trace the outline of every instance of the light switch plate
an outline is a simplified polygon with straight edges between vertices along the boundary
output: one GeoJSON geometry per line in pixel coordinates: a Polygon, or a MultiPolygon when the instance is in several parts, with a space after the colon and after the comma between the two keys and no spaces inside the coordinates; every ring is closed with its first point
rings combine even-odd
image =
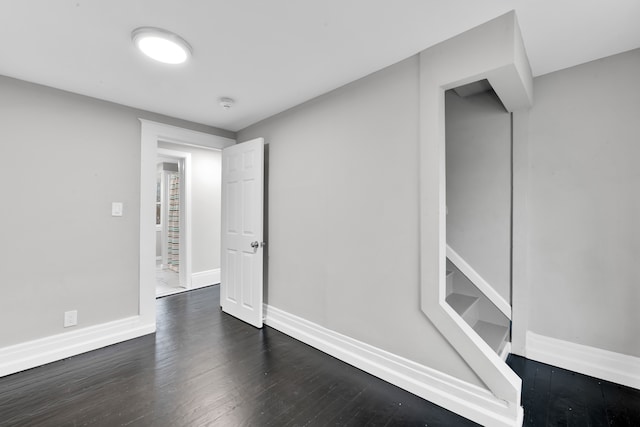
{"type": "Polygon", "coordinates": [[[116,217],[120,217],[123,216],[123,203],[121,202],[113,202],[112,205],[112,216],[116,217]]]}

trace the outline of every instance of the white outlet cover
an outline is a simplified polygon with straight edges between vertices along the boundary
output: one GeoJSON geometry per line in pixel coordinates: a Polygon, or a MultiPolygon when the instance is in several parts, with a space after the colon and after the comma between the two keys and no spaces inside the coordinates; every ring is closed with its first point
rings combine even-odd
{"type": "Polygon", "coordinates": [[[120,217],[123,216],[123,203],[121,202],[113,202],[112,205],[112,216],[116,217],[120,217]]]}
{"type": "Polygon", "coordinates": [[[77,310],[72,310],[74,311],[68,311],[64,313],[64,328],[77,325],[77,310]]]}

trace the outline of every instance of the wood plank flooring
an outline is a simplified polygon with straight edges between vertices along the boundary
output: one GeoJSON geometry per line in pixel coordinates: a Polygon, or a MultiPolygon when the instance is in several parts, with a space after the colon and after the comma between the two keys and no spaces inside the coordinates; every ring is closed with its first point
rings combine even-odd
{"type": "MultiPolygon", "coordinates": [[[[471,426],[476,424],[341,362],[268,327],[258,330],[219,311],[219,286],[214,286],[158,300],[158,333],[77,356],[0,379],[0,426],[326,426],[471,426]]],[[[598,426],[603,425],[640,426],[640,392],[601,381],[595,390],[590,378],[513,356],[508,363],[523,377],[523,400],[527,426],[598,426]]]]}
{"type": "Polygon", "coordinates": [[[219,308],[219,286],[213,286],[157,300],[158,315],[157,333],[77,356],[0,379],[0,426],[303,426],[472,426],[476,424],[352,367],[268,327],[258,330],[221,312],[219,308]]]}
{"type": "Polygon", "coordinates": [[[525,410],[524,426],[570,426],[589,427],[612,426],[640,426],[640,390],[638,390],[523,358],[511,354],[507,362],[511,367],[523,380],[522,391],[522,403],[525,410]]]}

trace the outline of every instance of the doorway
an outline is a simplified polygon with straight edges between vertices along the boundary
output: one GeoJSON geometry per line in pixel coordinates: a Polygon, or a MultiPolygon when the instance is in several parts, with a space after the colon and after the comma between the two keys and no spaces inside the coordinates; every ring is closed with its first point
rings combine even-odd
{"type": "Polygon", "coordinates": [[[511,290],[512,170],[512,147],[511,116],[487,80],[482,80],[445,91],[445,154],[447,275],[446,280],[446,301],[475,332],[504,360],[510,351],[511,290]]]}
{"type": "MultiPolygon", "coordinates": [[[[189,151],[197,149],[212,150],[219,150],[235,144],[235,140],[169,125],[141,119],[141,159],[140,202],[140,249],[139,322],[143,325],[155,329],[156,271],[157,258],[156,243],[157,163],[159,149],[168,149],[176,151],[189,151]]],[[[191,289],[202,286],[214,279],[215,269],[203,270],[199,259],[186,256],[184,263],[184,269],[186,289],[191,289]],[[193,273],[191,263],[195,267],[193,273]]],[[[194,169],[185,162],[185,175],[184,179],[185,189],[190,188],[190,179],[198,175],[187,172],[194,169]]],[[[187,219],[184,228],[184,238],[189,240],[193,221],[187,219]]],[[[198,253],[198,242],[192,242],[181,247],[180,255],[192,247],[197,247],[193,254],[198,253]]],[[[197,209],[190,209],[184,215],[188,217],[191,211],[197,216],[197,209]]]]}
{"type": "Polygon", "coordinates": [[[161,264],[156,263],[156,295],[159,297],[220,283],[221,216],[222,212],[221,183],[222,176],[221,151],[215,148],[190,146],[159,140],[157,152],[159,156],[159,182],[161,189],[160,227],[156,234],[160,234],[160,244],[156,241],[156,255],[161,257],[161,264]]]}
{"type": "Polygon", "coordinates": [[[189,252],[183,251],[188,244],[185,238],[187,216],[185,214],[189,209],[185,209],[186,202],[185,181],[185,159],[191,154],[158,148],[156,198],[156,297],[163,297],[187,290],[185,267],[187,265],[186,258],[191,256],[189,252]]]}

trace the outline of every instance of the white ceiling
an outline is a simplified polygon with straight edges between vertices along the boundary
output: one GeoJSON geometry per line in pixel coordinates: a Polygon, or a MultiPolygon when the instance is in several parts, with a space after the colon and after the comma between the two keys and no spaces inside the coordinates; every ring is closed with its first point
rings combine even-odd
{"type": "Polygon", "coordinates": [[[406,58],[424,49],[511,10],[516,10],[534,75],[540,75],[613,54],[640,47],[640,0],[630,0],[345,0],[0,0],[0,74],[155,112],[235,131],[406,58]],[[141,26],[161,27],[179,34],[190,43],[194,51],[192,60],[180,66],[163,65],[141,56],[130,41],[130,31],[141,26]],[[235,98],[236,106],[227,112],[219,107],[218,99],[224,96],[235,98]]]}

